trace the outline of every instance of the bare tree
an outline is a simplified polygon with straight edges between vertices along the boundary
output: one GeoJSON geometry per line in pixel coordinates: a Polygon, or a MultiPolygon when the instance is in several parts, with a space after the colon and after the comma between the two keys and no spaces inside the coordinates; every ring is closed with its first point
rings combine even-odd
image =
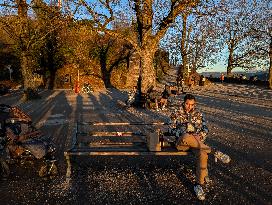
{"type": "Polygon", "coordinates": [[[45,41],[47,37],[66,23],[66,21],[60,20],[60,13],[57,7],[49,6],[41,0],[34,0],[29,3],[25,0],[8,0],[1,4],[0,4],[2,11],[4,11],[5,18],[1,18],[0,21],[1,26],[12,39],[16,42],[20,56],[21,66],[21,70],[23,78],[23,84],[25,89],[30,88],[34,88],[36,87],[34,79],[34,72],[37,68],[37,63],[34,58],[35,54],[35,48],[45,41]]]}
{"type": "MultiPolygon", "coordinates": [[[[260,8],[260,1],[246,1],[242,0],[238,1],[230,0],[222,0],[217,8],[219,8],[217,18],[215,18],[215,22],[218,27],[218,32],[220,40],[218,42],[222,49],[227,48],[227,75],[231,77],[233,68],[241,68],[245,70],[250,70],[255,69],[260,66],[261,59],[257,58],[255,47],[256,41],[252,37],[252,27],[256,26],[256,21],[258,17],[258,13],[266,16],[269,14],[260,8]]],[[[226,55],[223,52],[222,55],[226,55]]]]}
{"type": "Polygon", "coordinates": [[[180,64],[178,73],[179,77],[185,77],[189,75],[188,71],[195,72],[199,69],[204,67],[208,67],[216,62],[215,55],[218,51],[218,47],[216,45],[216,36],[217,32],[213,22],[213,17],[216,11],[216,6],[212,1],[210,4],[206,4],[205,8],[200,5],[194,9],[189,9],[182,13],[170,30],[166,35],[163,41],[164,48],[168,50],[171,54],[173,59],[179,59],[175,60],[174,64],[180,64]]]}
{"type": "Polygon", "coordinates": [[[104,36],[96,36],[95,43],[97,44],[93,46],[93,48],[98,56],[90,56],[93,57],[97,57],[99,60],[101,74],[100,77],[103,81],[105,85],[105,87],[113,87],[113,86],[111,82],[111,76],[114,69],[118,68],[119,65],[123,63],[128,64],[129,58],[131,53],[131,49],[129,45],[128,45],[120,39],[116,39],[110,36],[106,36],[102,35],[104,36]]]}
{"type": "Polygon", "coordinates": [[[263,70],[268,70],[268,84],[270,89],[272,89],[272,22],[271,15],[269,15],[271,12],[271,2],[268,0],[262,0],[264,1],[256,2],[256,9],[253,15],[254,15],[253,23],[248,27],[250,27],[251,43],[252,48],[254,51],[251,56],[251,60],[257,62],[259,67],[261,67],[265,69],[263,70]]]}
{"type": "MultiPolygon", "coordinates": [[[[117,79],[113,79],[112,72],[118,70],[127,70],[128,66],[129,58],[132,51],[130,44],[123,40],[101,32],[99,33],[94,29],[92,22],[87,20],[78,21],[71,26],[68,31],[63,34],[67,35],[66,42],[67,46],[71,52],[67,53],[67,60],[74,64],[87,75],[92,76],[103,81],[105,87],[114,87],[112,81],[119,81],[117,79]]],[[[119,26],[115,23],[115,30],[120,30],[119,26]]],[[[122,24],[120,21],[120,25],[122,24]]]]}
{"type": "Polygon", "coordinates": [[[153,63],[155,52],[157,51],[160,41],[174,21],[178,15],[188,8],[192,8],[200,4],[200,0],[188,0],[184,1],[174,0],[169,1],[155,0],[138,0],[124,1],[116,0],[92,1],[92,3],[88,3],[84,0],[80,0],[79,2],[90,14],[98,29],[109,34],[125,40],[131,44],[140,57],[140,76],[139,78],[142,92],[146,92],[149,88],[151,86],[156,84],[156,75],[153,63]],[[120,12],[126,8],[126,13],[127,21],[130,22],[130,31],[121,33],[111,29],[111,22],[119,16],[120,12]]]}

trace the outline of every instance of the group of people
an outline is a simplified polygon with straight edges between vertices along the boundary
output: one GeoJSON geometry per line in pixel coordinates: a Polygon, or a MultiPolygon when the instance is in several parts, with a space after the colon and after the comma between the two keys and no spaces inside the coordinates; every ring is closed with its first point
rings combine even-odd
{"type": "Polygon", "coordinates": [[[184,92],[185,90],[184,91],[185,88],[185,84],[188,85],[186,86],[190,92],[191,91],[192,91],[196,85],[203,86],[205,86],[207,82],[206,81],[206,77],[204,75],[200,75],[199,77],[194,74],[190,75],[186,81],[186,84],[185,81],[185,79],[181,76],[177,77],[176,82],[177,82],[178,90],[182,92],[182,93],[186,93],[184,92]]]}
{"type": "MultiPolygon", "coordinates": [[[[199,200],[205,200],[205,193],[203,189],[204,183],[209,183],[208,168],[208,155],[211,154],[224,163],[229,163],[231,158],[227,155],[213,149],[205,143],[205,140],[209,131],[208,127],[207,127],[205,118],[203,113],[200,112],[196,107],[197,102],[195,96],[191,94],[186,94],[183,101],[178,109],[169,116],[170,120],[169,128],[167,132],[176,138],[175,143],[175,148],[180,151],[185,151],[192,150],[197,158],[196,175],[196,182],[194,188],[195,193],[199,200]]],[[[169,91],[166,86],[162,95],[162,99],[169,97],[169,91]]]]}
{"type": "MultiPolygon", "coordinates": [[[[181,89],[182,94],[184,92],[185,82],[185,78],[184,80],[183,76],[179,76],[177,79],[177,85],[179,90],[181,89]]],[[[193,75],[191,75],[188,79],[187,83],[188,87],[190,90],[193,89],[196,84],[196,77],[193,75]]]]}
{"type": "Polygon", "coordinates": [[[158,111],[160,109],[164,110],[166,108],[168,101],[168,100],[172,93],[171,89],[169,85],[165,85],[164,89],[162,93],[155,90],[153,86],[147,91],[146,99],[147,103],[146,101],[148,107],[151,108],[153,107],[152,104],[154,104],[154,108],[158,111]]]}
{"type": "MultiPolygon", "coordinates": [[[[145,95],[145,101],[146,107],[153,108],[153,107],[157,110],[161,109],[163,110],[166,108],[168,101],[169,98],[172,93],[172,91],[169,85],[165,85],[165,87],[162,93],[155,90],[153,86],[151,86],[145,95]]],[[[140,98],[144,96],[140,96],[140,94],[137,88],[137,86],[134,86],[132,90],[128,92],[128,98],[126,101],[126,105],[129,107],[133,106],[131,105],[136,105],[140,104],[140,98]]]]}

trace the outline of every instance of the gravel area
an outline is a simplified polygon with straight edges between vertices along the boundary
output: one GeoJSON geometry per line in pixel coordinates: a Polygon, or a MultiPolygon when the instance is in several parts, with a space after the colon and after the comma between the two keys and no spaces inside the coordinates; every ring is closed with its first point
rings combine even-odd
{"type": "MultiPolygon", "coordinates": [[[[215,163],[213,157],[209,157],[209,175],[212,182],[205,187],[207,199],[203,202],[198,201],[193,192],[193,183],[195,179],[195,160],[193,156],[118,156],[74,157],[72,161],[73,172],[70,180],[66,180],[66,164],[63,153],[71,147],[76,121],[93,122],[137,122],[141,121],[150,122],[166,121],[171,111],[179,106],[184,95],[182,94],[172,98],[167,110],[161,111],[155,111],[136,108],[124,108],[124,102],[128,93],[116,89],[106,90],[89,94],[76,94],[69,90],[41,91],[43,99],[27,102],[20,102],[22,92],[18,91],[0,97],[0,103],[6,103],[19,106],[32,117],[34,124],[53,140],[57,145],[57,151],[59,174],[56,178],[49,180],[39,178],[37,172],[37,163],[26,165],[11,165],[12,175],[6,180],[0,180],[0,188],[1,204],[133,204],[137,205],[144,204],[256,204],[272,204],[272,91],[258,87],[246,85],[222,84],[214,84],[204,87],[197,87],[192,90],[185,90],[196,95],[199,108],[205,113],[210,131],[207,141],[209,145],[230,155],[233,160],[228,164],[215,163]]],[[[149,129],[138,125],[135,129],[140,130],[149,129]]]]}

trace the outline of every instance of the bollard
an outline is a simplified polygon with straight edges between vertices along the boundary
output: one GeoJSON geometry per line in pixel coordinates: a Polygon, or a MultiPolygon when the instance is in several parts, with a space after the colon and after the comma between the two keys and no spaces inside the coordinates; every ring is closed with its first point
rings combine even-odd
{"type": "Polygon", "coordinates": [[[80,88],[79,83],[80,82],[76,81],[75,86],[75,93],[79,93],[80,92],[80,88]]]}

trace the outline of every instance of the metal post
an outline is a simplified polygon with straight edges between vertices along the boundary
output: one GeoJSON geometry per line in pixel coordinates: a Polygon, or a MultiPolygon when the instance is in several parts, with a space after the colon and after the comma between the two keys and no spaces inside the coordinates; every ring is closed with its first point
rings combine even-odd
{"type": "Polygon", "coordinates": [[[71,176],[71,165],[70,156],[68,152],[64,152],[64,155],[66,159],[67,164],[66,179],[69,179],[71,176]]]}

